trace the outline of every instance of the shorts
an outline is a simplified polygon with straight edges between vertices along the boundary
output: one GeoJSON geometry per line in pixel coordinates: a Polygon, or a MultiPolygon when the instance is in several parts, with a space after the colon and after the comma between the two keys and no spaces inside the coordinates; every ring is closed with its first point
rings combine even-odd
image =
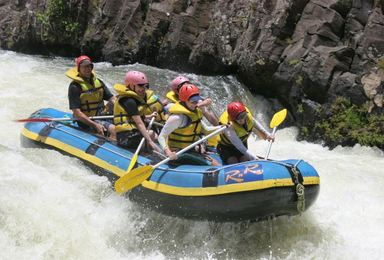
{"type": "MultiPolygon", "coordinates": [[[[228,146],[220,144],[218,144],[217,148],[217,152],[225,165],[229,157],[236,157],[239,161],[244,154],[238,150],[235,146],[228,146]]],[[[247,145],[245,142],[245,147],[247,147],[247,145]]]]}
{"type": "MultiPolygon", "coordinates": [[[[101,125],[108,131],[108,130],[111,124],[112,125],[114,124],[109,121],[105,120],[95,120],[93,121],[101,125]]],[[[88,126],[88,125],[78,121],[77,123],[79,127],[83,129],[84,130],[92,132],[94,132],[95,134],[96,130],[92,127],[88,126]]],[[[105,134],[106,136],[106,133],[105,134]]]]}
{"type": "Polygon", "coordinates": [[[114,124],[109,121],[105,120],[94,120],[94,122],[95,122],[102,125],[107,131],[111,125],[112,125],[114,124]]]}
{"type": "Polygon", "coordinates": [[[117,133],[116,137],[117,139],[117,144],[122,147],[125,148],[132,149],[136,149],[139,145],[143,137],[139,130],[135,129],[134,130],[121,132],[117,133]]]}
{"type": "MultiPolygon", "coordinates": [[[[108,130],[108,129],[110,125],[112,125],[114,124],[110,122],[105,120],[94,120],[94,122],[99,124],[103,126],[104,126],[104,128],[108,130]]],[[[90,131],[94,131],[94,132],[96,131],[95,128],[91,127],[88,125],[78,121],[77,124],[79,127],[85,130],[90,131]]]]}

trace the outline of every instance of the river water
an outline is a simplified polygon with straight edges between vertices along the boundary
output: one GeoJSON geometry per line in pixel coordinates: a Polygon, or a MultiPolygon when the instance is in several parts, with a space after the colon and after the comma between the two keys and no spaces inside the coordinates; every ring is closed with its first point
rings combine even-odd
{"type": "MultiPolygon", "coordinates": [[[[67,92],[69,81],[63,73],[75,62],[69,59],[26,55],[0,50],[0,119],[1,125],[0,140],[0,259],[382,259],[384,255],[383,241],[384,237],[384,154],[376,148],[356,146],[352,148],[338,147],[332,151],[317,144],[296,141],[297,129],[293,127],[278,130],[270,156],[275,159],[301,158],[312,164],[319,172],[321,179],[321,190],[317,202],[302,215],[293,217],[281,217],[258,223],[217,223],[179,219],[144,210],[122,197],[114,193],[107,179],[96,175],[78,160],[50,150],[21,148],[20,135],[21,124],[11,120],[27,117],[38,108],[51,107],[68,111],[67,92]]],[[[268,103],[261,97],[254,97],[232,77],[210,77],[186,74],[196,83],[202,87],[203,96],[210,96],[215,100],[215,112],[222,112],[229,101],[240,98],[252,108],[257,117],[267,125],[273,112],[268,109],[268,103]]],[[[125,72],[132,68],[145,71],[158,94],[166,93],[167,83],[178,73],[137,64],[114,67],[107,63],[97,63],[95,69],[108,84],[122,83],[125,72]]],[[[249,147],[257,154],[263,155],[267,147],[266,142],[252,139],[249,147]]]]}

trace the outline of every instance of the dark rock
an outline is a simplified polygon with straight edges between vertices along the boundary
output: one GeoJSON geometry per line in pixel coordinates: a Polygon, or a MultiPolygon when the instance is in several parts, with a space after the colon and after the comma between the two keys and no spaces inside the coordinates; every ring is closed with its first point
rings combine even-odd
{"type": "MultiPolygon", "coordinates": [[[[326,119],[332,102],[341,96],[360,107],[369,106],[368,113],[382,113],[382,95],[366,96],[361,80],[365,75],[377,72],[384,50],[384,0],[297,0],[277,1],[263,0],[259,1],[239,0],[165,0],[161,1],[139,0],[103,0],[99,1],[77,0],[64,1],[0,0],[0,47],[21,52],[73,56],[85,53],[97,60],[105,60],[117,64],[139,62],[159,67],[205,74],[233,74],[255,93],[276,99],[290,110],[293,119],[301,126],[308,128],[318,116],[326,119]],[[324,112],[314,115],[320,103],[324,112]]],[[[315,140],[321,132],[314,132],[305,135],[315,140]]],[[[343,140],[343,144],[351,142],[343,140]]]]}
{"type": "Polygon", "coordinates": [[[360,106],[364,104],[364,103],[368,101],[364,96],[364,91],[362,85],[358,81],[357,75],[349,72],[344,73],[340,72],[335,76],[330,88],[328,98],[331,100],[333,100],[340,96],[342,96],[349,99],[352,103],[360,106]]]}
{"type": "Polygon", "coordinates": [[[301,104],[302,106],[302,110],[301,115],[296,117],[301,120],[300,121],[301,125],[304,125],[309,127],[313,127],[319,118],[319,113],[321,106],[322,105],[318,103],[308,99],[303,99],[301,104]]]}

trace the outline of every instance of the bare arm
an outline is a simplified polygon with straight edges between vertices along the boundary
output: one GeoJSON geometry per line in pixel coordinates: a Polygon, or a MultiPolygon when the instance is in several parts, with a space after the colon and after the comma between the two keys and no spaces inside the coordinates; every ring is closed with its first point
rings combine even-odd
{"type": "Polygon", "coordinates": [[[259,138],[266,140],[274,140],[274,136],[265,129],[260,122],[258,122],[254,117],[253,120],[254,126],[252,130],[252,131],[257,134],[259,138]]]}
{"type": "Polygon", "coordinates": [[[206,106],[208,106],[212,104],[212,100],[211,98],[207,98],[203,100],[201,100],[199,101],[198,106],[200,108],[206,106]]]}
{"type": "Polygon", "coordinates": [[[202,128],[206,131],[204,132],[208,132],[209,133],[214,131],[220,128],[222,125],[213,126],[209,126],[205,123],[202,121],[201,120],[202,128]]]}
{"type": "Polygon", "coordinates": [[[176,154],[170,150],[167,144],[167,140],[169,135],[183,124],[183,116],[181,115],[171,115],[166,122],[159,135],[158,140],[160,145],[164,151],[165,154],[173,160],[177,158],[176,154]]]}
{"type": "Polygon", "coordinates": [[[245,155],[247,155],[251,160],[256,159],[257,157],[253,155],[250,151],[243,143],[237,135],[235,131],[232,126],[224,130],[224,133],[228,139],[229,139],[233,146],[245,155]]]}
{"type": "Polygon", "coordinates": [[[106,105],[108,110],[106,111],[113,111],[114,104],[116,101],[116,97],[114,96],[112,96],[108,101],[106,105]]]}
{"type": "Polygon", "coordinates": [[[139,115],[136,115],[132,116],[132,118],[135,123],[137,128],[140,132],[147,142],[148,145],[154,150],[161,152],[161,151],[158,146],[154,143],[148,132],[144,123],[139,115]]]}
{"type": "Polygon", "coordinates": [[[219,125],[219,121],[215,114],[207,108],[212,104],[212,99],[208,98],[200,101],[199,100],[198,106],[201,110],[204,116],[211,124],[215,126],[219,125]]]}
{"type": "Polygon", "coordinates": [[[219,121],[217,117],[216,117],[212,111],[209,111],[206,107],[202,107],[200,108],[204,116],[213,126],[217,126],[219,125],[219,121]]]}

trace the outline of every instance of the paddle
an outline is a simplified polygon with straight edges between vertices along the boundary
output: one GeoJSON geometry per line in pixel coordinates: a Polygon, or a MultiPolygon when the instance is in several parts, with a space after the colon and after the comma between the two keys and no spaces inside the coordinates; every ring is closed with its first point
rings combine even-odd
{"type": "MultiPolygon", "coordinates": [[[[25,118],[27,119],[23,119],[13,120],[16,122],[46,122],[63,121],[73,121],[80,120],[77,118],[25,118]]],[[[107,115],[109,116],[96,116],[88,117],[92,120],[105,119],[111,119],[115,116],[111,115],[107,115]]]]}
{"type": "MultiPolygon", "coordinates": [[[[139,153],[144,143],[145,139],[144,137],[143,137],[140,142],[139,145],[136,150],[132,158],[129,166],[127,170],[127,173],[129,173],[132,169],[136,163],[138,156],[139,153]]],[[[150,130],[155,119],[153,116],[149,123],[147,130],[150,130]]]]}
{"type": "MultiPolygon", "coordinates": [[[[284,120],[286,117],[287,113],[287,109],[283,109],[276,113],[274,115],[270,123],[270,128],[273,128],[272,135],[273,136],[274,136],[277,129],[277,126],[281,124],[284,120]]],[[[273,143],[272,140],[269,140],[269,143],[267,151],[265,156],[265,160],[267,160],[271,149],[272,143],[273,143]]]]}
{"type": "MultiPolygon", "coordinates": [[[[63,121],[76,121],[79,119],[77,118],[70,118],[64,117],[66,118],[29,118],[14,120],[14,122],[46,122],[63,121]]],[[[114,116],[113,115],[110,115],[106,116],[98,116],[88,117],[92,120],[105,119],[113,119],[114,116]]],[[[163,127],[164,125],[160,123],[156,122],[153,122],[153,124],[158,126],[163,127]]]]}
{"type": "MultiPolygon", "coordinates": [[[[116,191],[120,194],[122,194],[135,187],[139,185],[150,176],[157,167],[170,161],[169,157],[154,165],[147,165],[139,167],[126,174],[121,177],[116,181],[114,186],[116,191]]],[[[225,130],[228,126],[223,126],[210,134],[190,145],[181,150],[176,153],[178,156],[194,147],[195,146],[216,135],[225,130]]]]}

